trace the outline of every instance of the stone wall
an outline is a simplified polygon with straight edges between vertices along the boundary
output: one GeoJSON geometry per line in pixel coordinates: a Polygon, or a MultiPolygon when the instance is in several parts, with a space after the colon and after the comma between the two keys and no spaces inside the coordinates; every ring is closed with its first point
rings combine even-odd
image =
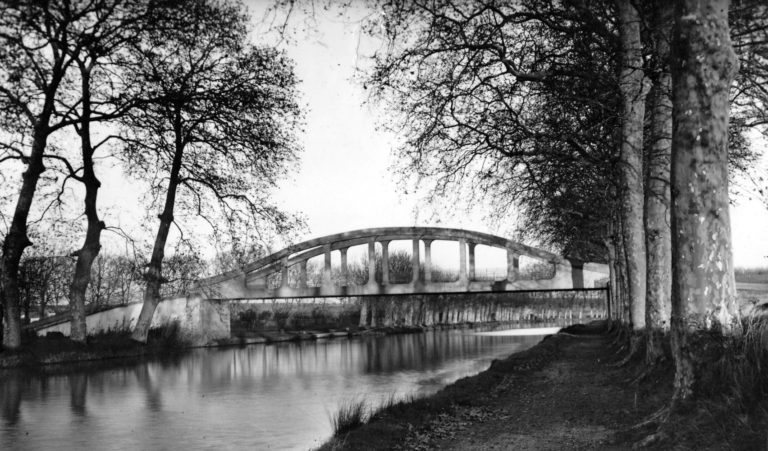
{"type": "MultiPolygon", "coordinates": [[[[216,340],[230,338],[230,314],[229,301],[207,299],[197,296],[189,296],[163,300],[158,306],[153,317],[151,328],[165,326],[175,322],[180,325],[181,338],[194,346],[203,346],[212,343],[216,340]]],[[[107,332],[119,332],[131,330],[137,320],[143,303],[134,303],[101,311],[86,316],[87,334],[91,335],[107,332]]],[[[62,315],[62,318],[52,318],[43,324],[32,327],[39,335],[44,335],[49,332],[60,332],[66,336],[70,335],[70,324],[69,315],[62,315]]]]}

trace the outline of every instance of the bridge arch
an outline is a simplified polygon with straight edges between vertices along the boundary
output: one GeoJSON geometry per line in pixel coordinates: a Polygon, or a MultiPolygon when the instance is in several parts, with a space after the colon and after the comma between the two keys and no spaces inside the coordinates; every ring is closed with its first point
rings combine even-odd
{"type": "Polygon", "coordinates": [[[555,254],[494,235],[461,229],[428,227],[386,227],[362,229],[324,236],[295,244],[246,265],[240,270],[230,272],[199,281],[199,289],[209,297],[222,298],[234,298],[336,296],[417,293],[478,292],[543,289],[559,289],[593,287],[596,280],[607,278],[608,274],[606,265],[573,261],[555,254]],[[389,284],[387,269],[383,270],[381,284],[375,280],[375,243],[381,243],[383,262],[388,260],[388,242],[407,239],[413,242],[412,266],[413,274],[410,284],[389,284]],[[346,252],[350,247],[368,244],[368,282],[363,285],[334,285],[331,281],[331,251],[341,251],[342,273],[346,271],[346,252]],[[430,245],[435,240],[459,242],[459,280],[452,282],[435,282],[431,280],[431,264],[430,245]],[[507,278],[502,281],[474,281],[470,275],[474,273],[474,249],[477,244],[504,249],[507,255],[507,278]],[[555,266],[554,277],[547,279],[519,280],[519,259],[521,255],[549,262],[555,266]],[[306,285],[306,266],[308,259],[324,255],[323,285],[312,287],[306,285]],[[298,287],[288,287],[288,269],[293,266],[299,266],[300,280],[298,287]],[[274,288],[267,286],[267,277],[281,273],[281,286],[274,288]],[[419,254],[420,242],[424,243],[425,257],[422,267],[419,254]]]}

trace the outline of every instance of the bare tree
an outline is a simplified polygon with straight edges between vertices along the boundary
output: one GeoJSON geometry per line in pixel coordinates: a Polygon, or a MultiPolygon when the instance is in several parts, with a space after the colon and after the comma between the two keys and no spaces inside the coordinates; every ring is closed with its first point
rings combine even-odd
{"type": "Polygon", "coordinates": [[[165,280],[162,269],[166,244],[172,224],[179,225],[174,209],[179,206],[181,211],[212,219],[209,223],[216,233],[243,230],[254,232],[268,225],[281,231],[292,227],[296,222],[268,202],[267,192],[294,161],[297,150],[293,134],[297,126],[298,108],[294,99],[296,82],[287,57],[272,49],[252,46],[246,43],[246,19],[240,6],[204,0],[185,3],[170,21],[186,23],[187,27],[173,26],[179,32],[172,36],[151,34],[134,48],[135,78],[132,82],[147,89],[148,97],[156,100],[140,110],[135,110],[125,118],[123,139],[129,159],[131,173],[151,179],[153,197],[163,205],[153,250],[145,276],[146,284],[143,307],[132,338],[144,342],[156,307],[161,298],[161,286],[165,280]],[[218,212],[222,221],[212,220],[218,212]]]}
{"type": "MultiPolygon", "coordinates": [[[[84,17],[78,32],[88,36],[78,52],[68,49],[64,49],[71,54],[76,69],[74,79],[79,82],[78,95],[71,96],[72,104],[65,114],[73,124],[80,139],[82,166],[75,170],[66,160],[67,177],[79,181],[85,187],[84,212],[87,224],[83,245],[76,253],[77,259],[71,287],[71,339],[83,343],[86,339],[86,292],[91,281],[92,267],[101,249],[101,233],[106,226],[99,216],[97,209],[98,193],[101,183],[96,174],[94,158],[98,149],[107,144],[111,135],[95,143],[93,127],[95,123],[118,118],[140,102],[140,97],[130,95],[132,89],[124,84],[119,76],[121,53],[154,23],[154,18],[166,12],[168,8],[160,8],[149,0],[100,0],[93,3],[93,11],[84,17]]],[[[98,293],[100,287],[96,287],[93,293],[98,293]]]]}
{"type": "Polygon", "coordinates": [[[1,272],[4,307],[3,346],[17,349],[20,345],[19,289],[18,272],[23,252],[31,243],[28,236],[27,221],[39,179],[45,170],[44,160],[49,137],[53,132],[72,124],[67,120],[53,121],[58,107],[57,96],[73,60],[82,50],[88,35],[76,31],[81,20],[93,12],[93,3],[84,4],[65,2],[32,2],[3,0],[0,7],[3,12],[0,17],[0,110],[4,131],[11,139],[3,142],[4,159],[16,159],[22,161],[26,167],[16,201],[13,216],[3,243],[1,272]]]}
{"type": "MultiPolygon", "coordinates": [[[[610,230],[622,236],[612,244],[624,257],[609,260],[631,274],[620,279],[631,285],[622,290],[632,308],[631,322],[639,329],[645,324],[645,250],[643,222],[643,179],[642,156],[644,99],[646,92],[639,13],[630,2],[493,2],[480,0],[468,2],[383,2],[385,14],[371,29],[384,29],[389,45],[378,55],[376,70],[369,81],[377,98],[386,100],[397,112],[394,128],[407,134],[408,140],[400,152],[404,173],[435,182],[434,197],[446,195],[459,185],[472,185],[475,196],[489,193],[500,215],[522,203],[538,220],[537,191],[558,194],[569,187],[557,184],[569,166],[577,171],[593,165],[588,174],[601,173],[597,180],[607,182],[601,192],[620,199],[621,216],[591,214],[588,202],[575,203],[587,208],[574,214],[555,213],[544,237],[561,239],[558,247],[574,250],[575,236],[600,230],[596,243],[604,242],[610,230]],[[607,227],[605,220],[619,222],[607,227]]],[[[594,253],[595,243],[582,243],[583,249],[594,253]]],[[[574,200],[573,190],[565,198],[574,200]]],[[[604,252],[610,247],[597,244],[604,252]]]]}

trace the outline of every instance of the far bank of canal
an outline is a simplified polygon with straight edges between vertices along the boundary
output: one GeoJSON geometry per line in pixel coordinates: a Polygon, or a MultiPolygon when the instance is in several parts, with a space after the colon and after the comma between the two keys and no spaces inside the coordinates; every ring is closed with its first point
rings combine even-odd
{"type": "Polygon", "coordinates": [[[63,443],[83,449],[125,448],[146,449],[208,448],[227,449],[306,449],[318,446],[331,436],[330,417],[342,403],[364,399],[373,407],[391,398],[429,395],[460,378],[486,370],[491,361],[531,347],[541,340],[541,336],[482,335],[483,329],[434,330],[416,334],[354,337],[348,340],[324,340],[253,345],[239,348],[201,348],[175,358],[147,361],[117,368],[95,369],[87,365],[50,375],[24,370],[7,370],[0,372],[0,449],[54,449],[63,443]]]}

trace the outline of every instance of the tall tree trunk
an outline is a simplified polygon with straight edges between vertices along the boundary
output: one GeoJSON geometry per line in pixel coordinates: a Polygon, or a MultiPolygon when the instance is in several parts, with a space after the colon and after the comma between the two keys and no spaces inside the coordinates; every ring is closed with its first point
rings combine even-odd
{"type": "Polygon", "coordinates": [[[83,184],[85,189],[84,208],[87,221],[87,227],[85,240],[81,249],[77,251],[77,259],[72,282],[70,288],[71,331],[70,338],[75,341],[85,343],[87,335],[85,301],[87,288],[91,280],[91,271],[93,263],[100,251],[100,235],[105,226],[99,218],[96,206],[100,182],[95,175],[93,157],[94,150],[92,146],[90,132],[91,112],[90,85],[90,68],[80,63],[80,68],[82,84],[82,108],[80,126],[81,147],[83,166],[83,174],[80,180],[83,184]]]}
{"type": "Polygon", "coordinates": [[[174,120],[175,144],[175,151],[171,169],[168,188],[163,212],[159,216],[160,222],[154,245],[152,256],[145,276],[146,282],[143,305],[131,338],[142,343],[146,343],[155,310],[161,299],[160,290],[163,282],[162,271],[162,264],[164,256],[164,249],[173,219],[173,213],[177,189],[180,182],[180,172],[184,148],[183,133],[181,122],[181,112],[177,109],[174,120]]]}
{"type": "Polygon", "coordinates": [[[41,295],[41,298],[39,304],[39,312],[38,310],[39,319],[42,320],[46,318],[46,308],[48,301],[47,295],[44,291],[41,295]]]}
{"type": "Polygon", "coordinates": [[[3,321],[3,347],[16,350],[21,344],[20,304],[19,287],[19,268],[22,255],[27,246],[31,244],[27,234],[27,221],[39,178],[45,169],[43,160],[50,129],[50,120],[54,110],[55,96],[65,71],[64,56],[54,48],[55,63],[51,69],[51,79],[46,88],[44,102],[40,114],[32,120],[32,143],[26,169],[22,176],[22,183],[10,227],[2,246],[2,260],[0,264],[0,285],[3,291],[4,308],[3,321]]]}
{"type": "Polygon", "coordinates": [[[2,281],[4,304],[3,327],[3,347],[10,349],[18,349],[21,344],[21,332],[19,270],[21,258],[25,248],[31,244],[27,234],[27,220],[34,196],[37,183],[44,170],[43,158],[48,136],[48,122],[50,112],[34,126],[33,143],[26,171],[23,173],[22,184],[11,225],[3,243],[2,265],[0,269],[2,281]]]}
{"type": "Polygon", "coordinates": [[[643,216],[643,177],[642,158],[643,126],[647,88],[644,78],[639,14],[630,0],[617,0],[621,46],[621,70],[619,84],[622,100],[622,123],[620,157],[620,167],[622,188],[624,244],[627,262],[628,290],[630,306],[630,320],[634,330],[643,330],[645,325],[646,258],[643,216]]]}
{"type": "Polygon", "coordinates": [[[728,190],[727,151],[729,109],[729,88],[738,65],[730,40],[728,20],[729,0],[682,0],[676,3],[674,56],[672,67],[673,99],[672,194],[672,227],[673,274],[672,283],[672,345],[676,367],[674,401],[687,400],[693,393],[697,374],[703,362],[702,345],[705,330],[729,334],[739,330],[732,256],[728,190]]]}
{"type": "Polygon", "coordinates": [[[648,330],[646,352],[646,361],[652,363],[663,355],[662,336],[670,329],[671,301],[671,256],[670,179],[672,123],[671,76],[669,72],[669,36],[671,31],[672,4],[667,3],[659,5],[658,17],[654,18],[655,42],[655,52],[658,66],[657,75],[652,93],[652,103],[649,151],[645,197],[645,226],[647,258],[646,325],[648,330]]]}

